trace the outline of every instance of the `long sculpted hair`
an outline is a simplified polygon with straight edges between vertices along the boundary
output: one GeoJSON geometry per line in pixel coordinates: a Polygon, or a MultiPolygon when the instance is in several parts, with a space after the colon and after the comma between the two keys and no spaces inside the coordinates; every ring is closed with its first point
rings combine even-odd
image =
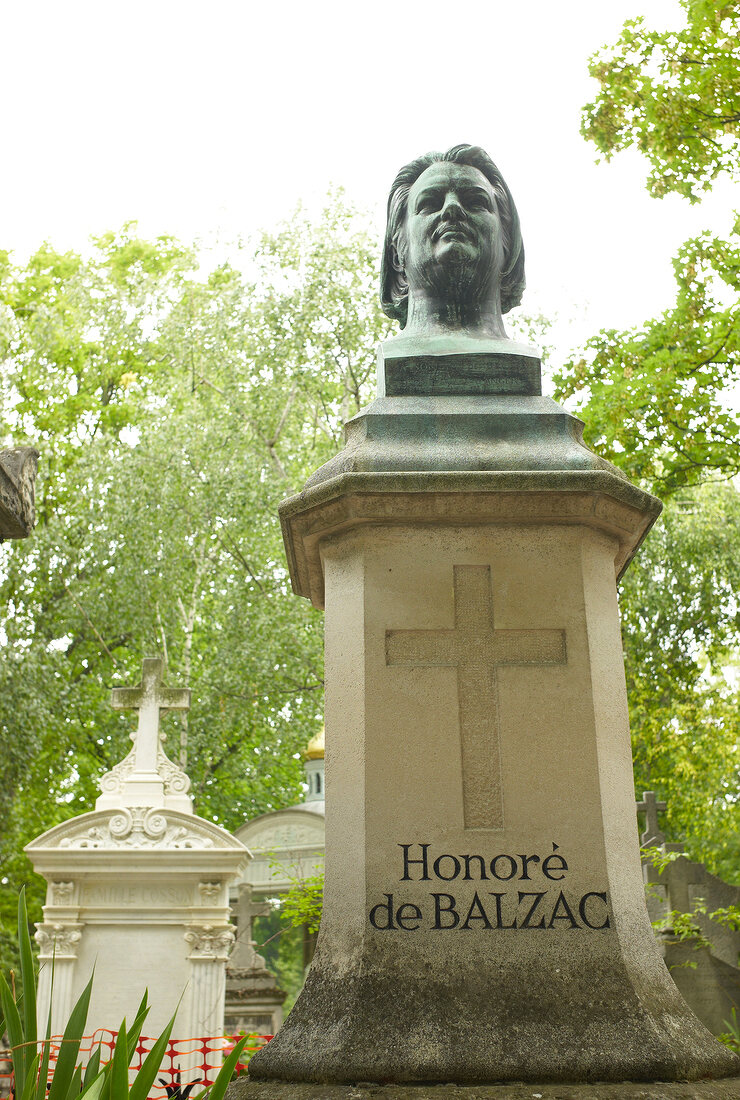
{"type": "Polygon", "coordinates": [[[388,201],[386,230],[381,265],[380,301],[384,312],[405,327],[408,311],[408,286],[404,273],[399,271],[394,258],[398,255],[399,238],[404,226],[410,189],[422,173],[433,164],[439,162],[451,162],[470,166],[479,170],[490,183],[495,193],[503,237],[504,265],[501,277],[501,309],[504,314],[520,303],[525,286],[524,251],[517,211],[511,194],[498,169],[486,152],[481,147],[462,144],[449,149],[446,153],[431,152],[415,159],[399,171],[392,186],[388,201]]]}

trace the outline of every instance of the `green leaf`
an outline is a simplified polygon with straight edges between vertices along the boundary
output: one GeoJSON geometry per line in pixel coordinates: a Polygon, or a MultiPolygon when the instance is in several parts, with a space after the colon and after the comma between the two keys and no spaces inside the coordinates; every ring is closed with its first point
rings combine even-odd
{"type": "Polygon", "coordinates": [[[1,972],[0,975],[0,1003],[5,1017],[9,1044],[11,1049],[16,1088],[21,1090],[25,1089],[27,1066],[27,1050],[24,1044],[24,1038],[21,1018],[9,986],[1,972]]]}
{"type": "Polygon", "coordinates": [[[28,920],[24,886],[19,893],[18,902],[18,933],[21,967],[21,977],[23,993],[24,1028],[26,1042],[35,1045],[37,1037],[36,1004],[36,974],[28,927],[28,920]]]}
{"type": "Polygon", "coordinates": [[[91,1053],[86,1065],[83,1080],[83,1088],[87,1088],[97,1076],[100,1070],[101,1052],[101,1047],[99,1043],[91,1053]]]}
{"type": "Polygon", "coordinates": [[[175,1021],[176,1013],[171,1019],[165,1029],[159,1037],[144,1061],[141,1068],[137,1074],[129,1092],[129,1100],[145,1100],[160,1068],[175,1021]]]}
{"type": "Polygon", "coordinates": [[[149,1012],[148,999],[148,991],[145,990],[134,1020],[132,1026],[128,1031],[127,1039],[128,1043],[128,1064],[130,1064],[134,1056],[141,1033],[143,1025],[149,1012]]]}
{"type": "Polygon", "coordinates": [[[16,1096],[20,1095],[20,1100],[31,1100],[36,1090],[37,1082],[37,1077],[39,1070],[39,1056],[37,1053],[32,1059],[28,1067],[26,1080],[21,1093],[16,1089],[16,1096]]]}
{"type": "Polygon", "coordinates": [[[120,1026],[114,1050],[110,1074],[110,1094],[111,1100],[127,1100],[129,1091],[128,1080],[128,1068],[129,1062],[126,1023],[125,1018],[120,1026]]]}
{"type": "Polygon", "coordinates": [[[43,1042],[43,1050],[37,1086],[36,1096],[35,1100],[46,1100],[50,1057],[51,1053],[51,1002],[50,1004],[45,1035],[43,1042]]]}
{"type": "Polygon", "coordinates": [[[84,1083],[78,1100],[80,1100],[84,1097],[88,1100],[101,1100],[101,1096],[108,1079],[107,1066],[88,1083],[84,1083]]]}
{"type": "Polygon", "coordinates": [[[245,1035],[238,1041],[219,1071],[212,1085],[200,1094],[198,1100],[202,1097],[206,1097],[210,1100],[222,1100],[230,1082],[240,1056],[250,1036],[245,1035]]]}
{"type": "Polygon", "coordinates": [[[82,1085],[82,1069],[81,1065],[76,1065],[72,1074],[69,1084],[66,1096],[66,1100],[78,1100],[82,1085]]]}
{"type": "Polygon", "coordinates": [[[72,1082],[75,1078],[75,1068],[83,1035],[86,1024],[93,981],[92,976],[72,1010],[65,1029],[61,1046],[47,1100],[67,1100],[72,1082]]]}

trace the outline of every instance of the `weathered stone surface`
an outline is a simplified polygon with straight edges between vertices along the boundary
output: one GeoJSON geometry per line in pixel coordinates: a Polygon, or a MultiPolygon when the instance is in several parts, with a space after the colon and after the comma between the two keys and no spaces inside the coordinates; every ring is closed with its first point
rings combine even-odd
{"type": "Polygon", "coordinates": [[[230,1085],[226,1095],[227,1100],[736,1100],[740,1095],[740,1077],[718,1081],[637,1083],[619,1082],[584,1084],[506,1084],[482,1086],[461,1086],[452,1084],[430,1085],[335,1085],[264,1082],[243,1078],[230,1085]]]}
{"type": "Polygon", "coordinates": [[[647,888],[648,910],[652,920],[664,920],[671,911],[692,913],[703,935],[711,942],[713,954],[731,967],[737,968],[740,955],[740,929],[710,920],[709,914],[717,910],[732,907],[740,907],[740,886],[727,883],[710,872],[704,864],[693,861],[682,855],[670,862],[660,872],[650,861],[645,862],[643,870],[647,888]]]}
{"type": "Polygon", "coordinates": [[[24,538],[29,535],[35,523],[34,488],[38,462],[38,452],[29,446],[0,450],[0,540],[8,538],[24,538]]]}
{"type": "Polygon", "coordinates": [[[282,1005],[288,993],[279,988],[277,977],[267,969],[264,957],[257,952],[253,932],[254,917],[268,916],[272,910],[270,903],[254,900],[252,884],[240,883],[238,888],[236,941],[227,966],[224,1021],[225,1034],[255,1033],[274,1035],[282,1023],[282,1005]]]}
{"type": "Polygon", "coordinates": [[[509,358],[499,373],[485,340],[506,340],[501,315],[519,301],[524,285],[524,254],[514,202],[497,168],[481,149],[463,146],[414,161],[399,172],[391,191],[381,275],[381,302],[406,331],[381,349],[379,398],[346,426],[346,447],[280,509],[294,590],[326,608],[327,870],[321,931],[308,980],[280,1033],[249,1062],[252,1079],[317,1083],[313,1094],[290,1084],[274,1096],[333,1095],[326,1086],[376,1080],[416,1085],[387,1095],[440,1095],[422,1082],[467,1085],[441,1095],[474,1095],[479,1082],[679,1080],[738,1074],[740,1062],[704,1029],[684,1003],[663,964],[645,911],[635,818],[626,696],[615,582],[659,512],[661,505],[584,446],[580,421],[539,395],[513,348],[493,351],[509,358]],[[520,397],[489,392],[523,385],[520,397]],[[480,340],[475,351],[444,344],[480,340]]]}
{"type": "Polygon", "coordinates": [[[636,808],[646,814],[646,829],[641,838],[643,846],[659,847],[676,855],[661,870],[648,860],[643,862],[648,911],[652,922],[660,922],[663,931],[661,939],[665,961],[680,992],[697,1016],[714,1035],[728,1032],[733,1010],[740,1011],[740,931],[711,919],[710,913],[740,905],[740,886],[729,884],[709,872],[704,864],[691,861],[682,853],[683,845],[675,843],[667,844],[658,822],[658,814],[667,808],[665,803],[657,801],[653,792],[646,792],[636,808]],[[672,912],[689,913],[711,947],[701,946],[698,939],[674,940],[670,921],[672,912]]]}
{"type": "Polygon", "coordinates": [[[691,940],[678,942],[669,940],[664,943],[664,959],[679,990],[696,1015],[714,1035],[728,1033],[733,1011],[740,1012],[740,971],[736,966],[728,964],[705,947],[699,947],[691,940]]]}
{"type": "Polygon", "coordinates": [[[578,523],[556,523],[541,511],[539,522],[492,522],[499,504],[532,503],[527,493],[490,494],[476,524],[452,524],[434,493],[408,494],[419,508],[415,523],[348,526],[320,542],[319,555],[326,586],[327,870],[324,914],[315,957],[304,990],[276,1038],[252,1058],[253,1077],[340,1083],[381,1077],[387,1081],[600,1080],[685,1078],[736,1073],[737,1060],[707,1033],[682,1001],[662,961],[645,909],[635,814],[625,687],[614,570],[621,540],[601,527],[598,508],[578,513],[578,523]],[[406,875],[403,845],[417,861],[428,844],[429,875],[416,863],[406,875]]]}
{"type": "Polygon", "coordinates": [[[513,525],[588,525],[616,539],[614,571],[621,576],[662,508],[658,500],[605,469],[552,471],[524,470],[517,472],[496,471],[408,472],[346,472],[312,485],[280,504],[280,516],[293,589],[319,608],[324,608],[325,590],[321,545],[353,529],[435,524],[442,528],[471,530],[481,524],[503,528],[513,525]]]}

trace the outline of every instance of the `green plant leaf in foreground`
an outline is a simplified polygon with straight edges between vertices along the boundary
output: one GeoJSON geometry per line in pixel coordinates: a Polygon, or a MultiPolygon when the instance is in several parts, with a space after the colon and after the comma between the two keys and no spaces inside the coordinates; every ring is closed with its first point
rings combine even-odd
{"type": "Polygon", "coordinates": [[[233,1050],[223,1064],[214,1082],[210,1087],[199,1094],[197,1100],[222,1100],[245,1045],[250,1037],[246,1034],[236,1044],[233,1050]]]}
{"type": "Polygon", "coordinates": [[[3,974],[0,972],[0,1004],[2,1008],[6,1023],[8,1041],[11,1049],[16,1090],[23,1090],[25,1086],[27,1063],[21,1019],[10,988],[3,974]]]}
{"type": "MultiPolygon", "coordinates": [[[[148,1094],[159,1070],[174,1025],[176,1013],[174,1014],[163,1032],[157,1040],[144,1061],[128,1093],[129,1100],[147,1100],[148,1094]]],[[[111,1100],[122,1100],[119,1096],[114,1094],[111,1100]]]]}
{"type": "Polygon", "coordinates": [[[100,1071],[101,1050],[100,1043],[94,1050],[93,1050],[85,1068],[83,1080],[83,1092],[90,1087],[100,1071]]]}
{"type": "Polygon", "coordinates": [[[20,1095],[20,1100],[31,1100],[35,1092],[39,1067],[39,1055],[37,1054],[32,1059],[28,1067],[27,1077],[21,1093],[16,1089],[16,1096],[20,1095]]]}
{"type": "Polygon", "coordinates": [[[92,976],[73,1009],[64,1032],[62,1043],[47,1100],[67,1100],[70,1090],[70,1086],[75,1076],[75,1067],[77,1062],[81,1040],[84,1034],[90,1000],[93,978],[92,976]]]}
{"type": "Polygon", "coordinates": [[[127,1064],[130,1065],[138,1044],[144,1022],[149,1012],[148,997],[148,990],[145,990],[132,1026],[127,1033],[127,1064]]]}
{"type": "Polygon", "coordinates": [[[77,1064],[74,1069],[67,1089],[66,1100],[78,1100],[81,1091],[82,1083],[82,1066],[77,1064]]]}
{"type": "Polygon", "coordinates": [[[35,1100],[45,1100],[47,1091],[49,1065],[51,1050],[51,1005],[50,1003],[48,1016],[40,1068],[38,1076],[35,1100]]]}
{"type": "Polygon", "coordinates": [[[107,1092],[112,1100],[125,1100],[129,1093],[128,1082],[128,1048],[126,1022],[124,1018],[119,1030],[109,1071],[107,1092]]]}
{"type": "Polygon", "coordinates": [[[24,886],[19,893],[18,902],[18,933],[21,968],[21,982],[23,993],[23,1010],[24,1038],[29,1053],[35,1050],[37,1035],[36,1008],[36,978],[34,960],[30,939],[24,886]]]}

